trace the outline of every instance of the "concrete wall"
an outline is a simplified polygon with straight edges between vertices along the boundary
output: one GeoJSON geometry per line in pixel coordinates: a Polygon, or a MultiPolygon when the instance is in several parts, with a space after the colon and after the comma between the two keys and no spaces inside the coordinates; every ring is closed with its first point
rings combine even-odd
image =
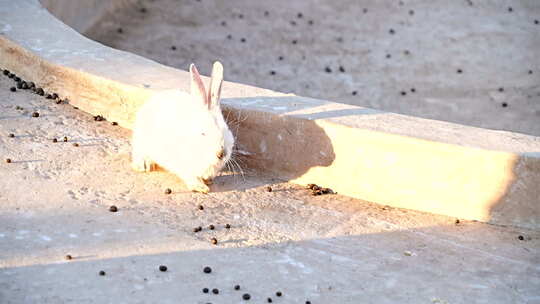
{"type": "MultiPolygon", "coordinates": [[[[238,148],[248,165],[300,184],[315,183],[332,188],[342,194],[384,204],[465,218],[539,229],[540,222],[540,138],[507,132],[494,131],[376,111],[370,109],[295,96],[230,82],[223,85],[223,102],[226,114],[233,119],[231,126],[238,136],[238,148]]],[[[16,5],[7,0],[0,0],[0,11],[5,17],[4,31],[0,37],[0,66],[11,70],[25,79],[34,81],[47,90],[68,97],[72,104],[89,113],[102,115],[129,128],[138,107],[157,90],[179,87],[187,91],[189,85],[187,72],[170,68],[138,56],[109,48],[85,38],[53,17],[34,0],[20,0],[16,5]]]]}

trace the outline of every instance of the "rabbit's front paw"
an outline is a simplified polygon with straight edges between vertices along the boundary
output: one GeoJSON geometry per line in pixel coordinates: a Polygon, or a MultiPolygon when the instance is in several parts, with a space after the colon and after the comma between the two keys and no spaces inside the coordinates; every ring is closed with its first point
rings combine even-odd
{"type": "Polygon", "coordinates": [[[156,168],[157,164],[150,160],[146,158],[134,158],[132,161],[132,167],[135,171],[144,172],[148,172],[156,170],[156,168]]]}
{"type": "Polygon", "coordinates": [[[210,191],[209,187],[200,179],[198,177],[198,179],[191,181],[186,182],[188,189],[194,192],[198,192],[206,194],[210,191]]]}

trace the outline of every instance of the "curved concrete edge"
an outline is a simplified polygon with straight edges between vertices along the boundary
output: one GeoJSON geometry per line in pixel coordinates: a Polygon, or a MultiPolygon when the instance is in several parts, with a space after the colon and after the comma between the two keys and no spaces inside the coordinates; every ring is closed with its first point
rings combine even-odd
{"type": "MultiPolygon", "coordinates": [[[[540,229],[540,138],[520,134],[488,130],[376,111],[359,107],[294,96],[226,81],[223,88],[224,112],[237,136],[238,149],[246,164],[300,184],[315,183],[332,188],[341,194],[388,205],[489,222],[535,229],[540,229]]],[[[136,109],[156,90],[175,88],[187,91],[189,84],[189,73],[167,67],[133,54],[112,49],[87,39],[55,18],[35,0],[0,0],[0,65],[27,79],[35,82],[47,90],[69,98],[72,104],[91,114],[99,114],[130,129],[136,109]]]]}

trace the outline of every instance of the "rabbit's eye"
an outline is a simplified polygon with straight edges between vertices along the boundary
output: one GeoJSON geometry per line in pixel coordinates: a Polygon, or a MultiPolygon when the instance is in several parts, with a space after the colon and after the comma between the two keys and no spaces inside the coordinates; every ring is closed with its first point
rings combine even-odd
{"type": "Polygon", "coordinates": [[[224,155],[225,157],[225,153],[224,149],[221,149],[217,154],[218,159],[221,159],[219,160],[223,159],[224,155]]]}

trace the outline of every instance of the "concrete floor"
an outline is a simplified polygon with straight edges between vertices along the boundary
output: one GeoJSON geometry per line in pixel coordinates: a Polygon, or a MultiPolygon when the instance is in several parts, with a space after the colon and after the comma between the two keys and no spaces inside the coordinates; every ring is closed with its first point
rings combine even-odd
{"type": "Polygon", "coordinates": [[[180,181],[166,171],[147,174],[132,172],[129,167],[129,132],[106,122],[100,122],[66,104],[58,104],[26,91],[9,92],[14,82],[1,75],[0,80],[0,263],[0,303],[242,303],[242,293],[250,293],[252,303],[264,303],[269,296],[277,303],[392,303],[540,303],[540,232],[464,221],[456,225],[454,218],[406,210],[390,208],[337,195],[312,197],[308,191],[297,186],[273,180],[248,170],[243,174],[225,173],[217,179],[209,195],[185,192],[180,181]],[[204,287],[220,289],[219,295],[201,293],[204,287]],[[68,137],[68,142],[53,143],[51,139],[68,137]],[[212,274],[202,273],[203,266],[212,266],[212,274]],[[116,205],[120,211],[113,213],[108,211],[109,205],[116,205]],[[195,233],[191,229],[201,224],[203,232],[195,233]],[[168,272],[159,272],[158,265],[167,265],[168,272]],[[212,236],[218,239],[217,246],[210,243],[212,236]],[[165,195],[165,188],[172,188],[173,194],[165,195]],[[273,187],[272,193],[264,190],[269,184],[273,187]],[[275,296],[276,291],[283,291],[281,299],[275,296]],[[34,110],[40,113],[38,118],[31,117],[34,110]],[[235,284],[241,285],[241,292],[233,289],[235,284]],[[215,230],[206,229],[211,224],[217,225],[215,230]],[[98,276],[100,270],[105,270],[106,276],[98,276]],[[67,254],[73,256],[72,260],[64,259],[67,254]],[[231,229],[223,228],[229,222],[231,229]]]}
{"type": "Polygon", "coordinates": [[[86,33],[88,37],[118,49],[126,50],[174,67],[186,70],[191,62],[196,62],[202,73],[209,74],[211,62],[221,60],[225,67],[225,79],[278,91],[421,117],[492,129],[499,129],[540,136],[540,63],[537,52],[540,46],[540,19],[540,2],[536,0],[510,1],[503,0],[483,1],[407,0],[361,1],[355,0],[261,1],[241,0],[218,1],[214,0],[127,0],[125,8],[110,14],[86,33]]]}

